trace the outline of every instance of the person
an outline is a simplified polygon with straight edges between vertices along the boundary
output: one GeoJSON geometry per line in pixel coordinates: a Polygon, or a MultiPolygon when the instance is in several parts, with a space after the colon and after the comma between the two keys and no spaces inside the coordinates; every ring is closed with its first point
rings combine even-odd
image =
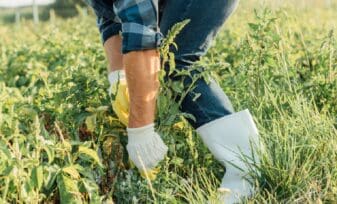
{"type": "MultiPolygon", "coordinates": [[[[108,62],[109,73],[108,77],[115,96],[113,108],[119,118],[127,127],[128,142],[127,149],[130,159],[141,172],[152,171],[165,156],[168,149],[154,127],[157,94],[159,87],[158,72],[160,68],[160,54],[158,50],[162,40],[172,26],[186,19],[191,20],[178,35],[175,40],[178,49],[171,49],[175,56],[176,70],[188,69],[206,53],[219,30],[230,15],[236,8],[239,0],[214,0],[210,1],[198,0],[86,0],[93,9],[97,16],[97,23],[108,62]]],[[[201,77],[195,83],[194,92],[202,94],[195,100],[195,94],[189,93],[182,100],[181,111],[192,114],[197,120],[187,119],[201,137],[204,143],[215,157],[225,166],[226,172],[220,187],[227,189],[230,193],[223,202],[230,203],[235,203],[243,196],[249,196],[254,190],[249,179],[244,178],[248,172],[248,168],[243,160],[241,155],[250,156],[252,152],[250,141],[258,141],[258,132],[249,110],[234,112],[230,101],[217,82],[212,79],[209,84],[201,77]]],[[[183,81],[186,87],[191,84],[192,80],[187,79],[183,81]]],[[[177,77],[172,77],[172,80],[182,80],[177,77]]]]}

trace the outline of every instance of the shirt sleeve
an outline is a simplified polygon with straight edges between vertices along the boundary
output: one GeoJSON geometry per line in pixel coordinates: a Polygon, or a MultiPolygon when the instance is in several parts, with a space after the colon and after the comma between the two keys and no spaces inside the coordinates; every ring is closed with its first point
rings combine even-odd
{"type": "Polygon", "coordinates": [[[123,42],[122,51],[124,54],[131,51],[143,50],[150,49],[154,49],[159,47],[161,43],[163,37],[159,30],[158,21],[158,0],[119,0],[114,3],[114,11],[117,15],[118,19],[122,25],[122,32],[123,42]]]}
{"type": "Polygon", "coordinates": [[[103,43],[104,44],[106,40],[110,38],[111,36],[120,34],[122,30],[122,26],[120,22],[117,21],[118,18],[114,12],[114,8],[113,3],[115,1],[108,0],[110,1],[104,0],[85,0],[85,1],[89,6],[93,8],[94,13],[95,13],[97,18],[96,23],[98,28],[101,35],[101,39],[103,43]]]}
{"type": "Polygon", "coordinates": [[[122,25],[119,23],[113,21],[113,20],[105,18],[106,17],[101,16],[97,16],[97,24],[99,31],[101,35],[101,39],[103,43],[103,44],[111,37],[115,35],[119,35],[121,33],[122,29],[122,25]]]}

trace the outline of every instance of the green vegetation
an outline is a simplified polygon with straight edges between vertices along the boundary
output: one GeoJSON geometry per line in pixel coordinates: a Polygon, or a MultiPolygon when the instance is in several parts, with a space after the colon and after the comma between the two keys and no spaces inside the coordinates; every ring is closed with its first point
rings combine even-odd
{"type": "MultiPolygon", "coordinates": [[[[157,126],[169,148],[168,156],[161,164],[161,171],[156,180],[152,182],[142,179],[137,171],[130,166],[125,149],[126,142],[125,130],[112,111],[108,89],[106,62],[93,16],[85,15],[66,20],[57,18],[37,26],[30,22],[20,25],[5,25],[0,28],[0,203],[37,203],[41,202],[84,203],[113,203],[207,203],[215,203],[219,196],[216,189],[225,170],[216,162],[194,131],[182,116],[191,117],[178,111],[179,104],[172,103],[172,98],[180,92],[185,93],[180,82],[163,83],[158,103],[157,126]]],[[[241,6],[226,25],[208,54],[200,63],[209,66],[209,72],[203,74],[216,77],[232,101],[236,110],[249,108],[255,117],[265,148],[260,152],[262,159],[260,174],[254,173],[259,190],[247,203],[337,203],[337,42],[334,30],[337,17],[337,8],[296,8],[289,6],[272,11],[259,7],[255,13],[250,3],[242,2],[241,6]]],[[[170,62],[174,66],[169,54],[163,49],[170,62]]],[[[188,77],[188,72],[183,74],[188,77]]]]}
{"type": "MultiPolygon", "coordinates": [[[[39,6],[39,19],[43,21],[46,21],[54,17],[52,15],[56,14],[58,17],[67,18],[77,16],[79,13],[79,9],[82,8],[82,9],[87,7],[86,3],[82,0],[57,0],[52,4],[43,6],[39,6]]],[[[3,23],[15,23],[16,19],[16,8],[0,8],[0,24],[3,23]]],[[[20,13],[20,21],[27,21],[33,20],[32,6],[28,6],[28,7],[19,8],[18,10],[20,13]]]]}

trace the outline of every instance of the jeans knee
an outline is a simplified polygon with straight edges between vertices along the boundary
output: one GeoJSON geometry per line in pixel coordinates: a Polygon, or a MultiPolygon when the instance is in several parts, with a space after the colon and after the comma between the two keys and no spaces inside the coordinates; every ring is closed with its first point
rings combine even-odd
{"type": "Polygon", "coordinates": [[[201,56],[205,55],[203,53],[195,52],[189,52],[191,53],[181,54],[177,54],[175,57],[175,63],[177,67],[177,69],[182,69],[187,68],[191,66],[200,60],[201,56]]]}

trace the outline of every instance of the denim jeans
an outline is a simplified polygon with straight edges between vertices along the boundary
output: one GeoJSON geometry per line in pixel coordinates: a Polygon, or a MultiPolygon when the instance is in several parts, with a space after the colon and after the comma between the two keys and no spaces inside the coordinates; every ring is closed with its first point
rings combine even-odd
{"type": "MultiPolygon", "coordinates": [[[[165,36],[173,25],[185,19],[190,19],[190,21],[178,35],[175,41],[179,48],[170,50],[175,54],[176,70],[188,69],[202,57],[205,55],[216,35],[226,20],[235,9],[239,0],[164,0],[166,1],[159,1],[159,22],[160,32],[165,36]]],[[[191,114],[196,118],[196,122],[188,118],[189,123],[195,128],[199,127],[218,118],[231,114],[227,97],[216,81],[212,80],[208,84],[202,77],[195,82],[194,93],[189,93],[184,98],[181,105],[181,111],[191,114]],[[194,101],[195,93],[202,94],[194,101]]],[[[117,34],[120,27],[113,19],[108,19],[105,15],[103,21],[98,14],[100,31],[102,29],[100,26],[104,25],[104,29],[116,29],[111,31],[111,35],[117,34]],[[110,24],[106,22],[110,20],[110,24]]],[[[189,77],[184,80],[184,86],[187,87],[193,82],[189,77]]],[[[182,80],[182,77],[167,76],[174,80],[182,80]]],[[[191,74],[198,74],[198,71],[191,74]]],[[[201,69],[208,69],[206,67],[201,69]]]]}
{"type": "MultiPolygon", "coordinates": [[[[212,42],[219,30],[223,25],[226,20],[235,9],[238,3],[238,0],[212,0],[208,1],[204,0],[167,0],[160,18],[160,29],[164,36],[165,36],[170,28],[176,23],[186,19],[190,19],[190,21],[178,35],[175,41],[179,48],[170,50],[175,53],[176,69],[180,70],[189,68],[203,56],[205,55],[212,42]]],[[[231,113],[231,108],[227,98],[222,89],[214,79],[208,85],[205,80],[201,78],[195,82],[195,88],[193,92],[202,94],[194,101],[195,94],[191,92],[183,99],[181,106],[181,111],[192,114],[196,119],[196,121],[188,119],[190,123],[195,129],[207,123],[231,113]]],[[[193,82],[190,78],[186,78],[184,82],[186,88],[193,82]]],[[[178,77],[175,77],[174,80],[182,80],[178,77]]],[[[199,73],[195,72],[191,75],[199,73]]],[[[202,68],[207,70],[207,67],[202,68]]]]}

